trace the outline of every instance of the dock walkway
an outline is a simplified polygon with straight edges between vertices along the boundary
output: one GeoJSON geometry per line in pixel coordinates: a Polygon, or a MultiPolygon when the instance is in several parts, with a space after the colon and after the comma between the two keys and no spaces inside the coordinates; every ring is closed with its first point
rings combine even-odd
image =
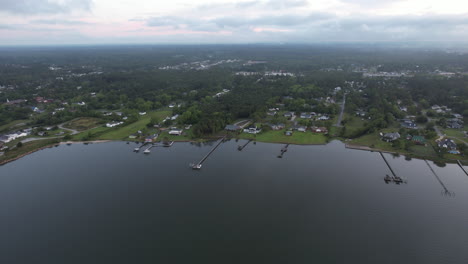
{"type": "Polygon", "coordinates": [[[460,167],[468,177],[468,172],[466,170],[463,166],[463,164],[459,161],[461,160],[457,160],[457,162],[460,167]]]}
{"type": "Polygon", "coordinates": [[[203,162],[219,147],[221,143],[223,143],[226,136],[223,136],[216,145],[197,163],[195,164],[191,164],[192,169],[198,170],[201,169],[203,162]]]}

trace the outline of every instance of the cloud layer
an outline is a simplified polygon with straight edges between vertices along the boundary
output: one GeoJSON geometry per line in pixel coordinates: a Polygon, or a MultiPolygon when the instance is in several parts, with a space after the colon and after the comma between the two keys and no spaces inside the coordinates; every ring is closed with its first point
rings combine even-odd
{"type": "Polygon", "coordinates": [[[384,0],[380,1],[362,0],[247,0],[239,2],[224,0],[202,0],[195,2],[184,0],[173,0],[167,4],[159,1],[129,0],[114,1],[105,0],[0,0],[0,44],[47,44],[51,40],[69,44],[78,43],[241,43],[268,42],[293,42],[302,43],[324,41],[468,41],[468,3],[456,0],[447,0],[443,2],[432,0],[384,0]],[[9,38],[1,37],[8,33],[9,38]]]}

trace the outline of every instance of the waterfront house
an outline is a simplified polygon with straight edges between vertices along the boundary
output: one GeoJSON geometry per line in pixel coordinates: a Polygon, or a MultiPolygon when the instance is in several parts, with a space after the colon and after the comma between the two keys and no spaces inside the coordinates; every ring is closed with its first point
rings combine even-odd
{"type": "Polygon", "coordinates": [[[391,142],[397,140],[401,137],[399,133],[397,132],[393,132],[395,133],[387,133],[383,134],[382,139],[383,140],[387,142],[391,142]]]}
{"type": "Polygon", "coordinates": [[[304,112],[302,114],[301,112],[300,118],[307,119],[311,119],[312,117],[312,115],[308,113],[304,112]]]}
{"type": "Polygon", "coordinates": [[[286,112],[285,114],[284,112],[284,117],[289,118],[291,118],[295,116],[295,113],[293,112],[286,112]]]}
{"type": "Polygon", "coordinates": [[[446,138],[438,142],[438,146],[442,148],[449,149],[447,150],[452,150],[456,151],[457,150],[457,146],[455,142],[453,140],[446,138]]]}
{"type": "Polygon", "coordinates": [[[250,126],[250,127],[243,130],[243,132],[251,134],[257,134],[261,132],[261,129],[260,129],[255,126],[250,126]]]}
{"type": "Polygon", "coordinates": [[[406,138],[406,139],[411,141],[418,145],[425,145],[426,141],[427,140],[423,137],[425,136],[416,136],[408,135],[406,138]]]}
{"type": "Polygon", "coordinates": [[[181,135],[183,131],[182,129],[173,128],[169,131],[169,135],[175,135],[179,136],[181,135]]]}
{"type": "Polygon", "coordinates": [[[172,115],[171,120],[175,120],[180,116],[177,114],[173,116],[172,115]]]}
{"type": "Polygon", "coordinates": [[[152,134],[154,135],[150,135],[145,138],[145,143],[152,143],[156,138],[157,140],[158,135],[156,134],[152,134]]]}
{"type": "Polygon", "coordinates": [[[139,115],[146,115],[146,112],[139,112],[139,115]]]}

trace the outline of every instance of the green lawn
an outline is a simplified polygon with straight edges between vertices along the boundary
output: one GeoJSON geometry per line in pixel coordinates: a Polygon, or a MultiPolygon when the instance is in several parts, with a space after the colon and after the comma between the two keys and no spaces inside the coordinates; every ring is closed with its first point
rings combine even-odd
{"type": "Polygon", "coordinates": [[[287,136],[284,134],[286,130],[282,130],[276,131],[270,130],[272,131],[262,132],[256,135],[245,133],[241,133],[238,138],[247,139],[255,139],[260,142],[280,143],[303,144],[327,144],[327,139],[326,135],[313,133],[309,131],[303,132],[294,131],[292,136],[287,136]]]}
{"type": "Polygon", "coordinates": [[[110,130],[101,134],[97,137],[98,139],[113,140],[119,140],[128,139],[128,136],[140,130],[144,129],[151,119],[151,117],[156,117],[160,119],[164,119],[167,116],[171,115],[171,111],[157,111],[153,112],[149,112],[146,116],[141,116],[139,120],[133,123],[126,125],[121,126],[114,128],[107,128],[110,130]]]}
{"type": "Polygon", "coordinates": [[[447,128],[443,129],[442,130],[443,133],[450,137],[456,137],[463,138],[464,136],[463,130],[464,131],[468,131],[468,125],[466,125],[461,129],[451,129],[447,128]]]}
{"type": "Polygon", "coordinates": [[[20,124],[29,122],[29,120],[17,120],[13,121],[7,124],[0,126],[0,132],[8,130],[18,126],[18,125],[22,126],[20,124]]]}
{"type": "Polygon", "coordinates": [[[85,117],[81,117],[83,118],[78,118],[70,121],[65,124],[64,127],[67,128],[82,131],[86,130],[99,126],[101,119],[97,118],[85,117]]]}
{"type": "Polygon", "coordinates": [[[18,157],[19,156],[29,152],[34,151],[42,147],[53,144],[57,143],[61,140],[57,139],[47,139],[43,140],[39,140],[26,143],[24,143],[22,147],[16,148],[18,147],[12,147],[11,150],[5,152],[5,155],[1,156],[0,158],[0,162],[6,160],[18,157]]]}

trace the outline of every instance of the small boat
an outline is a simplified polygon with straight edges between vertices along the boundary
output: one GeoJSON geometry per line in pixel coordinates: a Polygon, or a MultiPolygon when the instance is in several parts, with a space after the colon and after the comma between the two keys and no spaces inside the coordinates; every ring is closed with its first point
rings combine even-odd
{"type": "Polygon", "coordinates": [[[65,143],[69,146],[73,143],[70,142],[65,143]]]}
{"type": "Polygon", "coordinates": [[[239,145],[238,148],[239,151],[242,150],[242,146],[239,145]]]}
{"type": "Polygon", "coordinates": [[[193,170],[200,170],[202,166],[202,164],[197,164],[191,163],[190,166],[193,170]]]}
{"type": "Polygon", "coordinates": [[[391,182],[392,180],[392,176],[391,178],[388,174],[384,177],[384,181],[387,183],[391,182]]]}
{"type": "Polygon", "coordinates": [[[396,176],[395,176],[393,180],[394,182],[398,184],[403,182],[403,181],[400,177],[396,176]]]}
{"type": "Polygon", "coordinates": [[[82,144],[87,145],[89,144],[89,142],[85,142],[82,144]]]}
{"type": "Polygon", "coordinates": [[[146,154],[149,154],[151,152],[149,147],[148,149],[147,149],[142,153],[146,154]]]}
{"type": "Polygon", "coordinates": [[[137,152],[141,149],[138,147],[136,148],[134,148],[134,152],[137,152]]]}
{"type": "Polygon", "coordinates": [[[127,141],[127,143],[125,144],[127,144],[131,143],[127,141]]]}

